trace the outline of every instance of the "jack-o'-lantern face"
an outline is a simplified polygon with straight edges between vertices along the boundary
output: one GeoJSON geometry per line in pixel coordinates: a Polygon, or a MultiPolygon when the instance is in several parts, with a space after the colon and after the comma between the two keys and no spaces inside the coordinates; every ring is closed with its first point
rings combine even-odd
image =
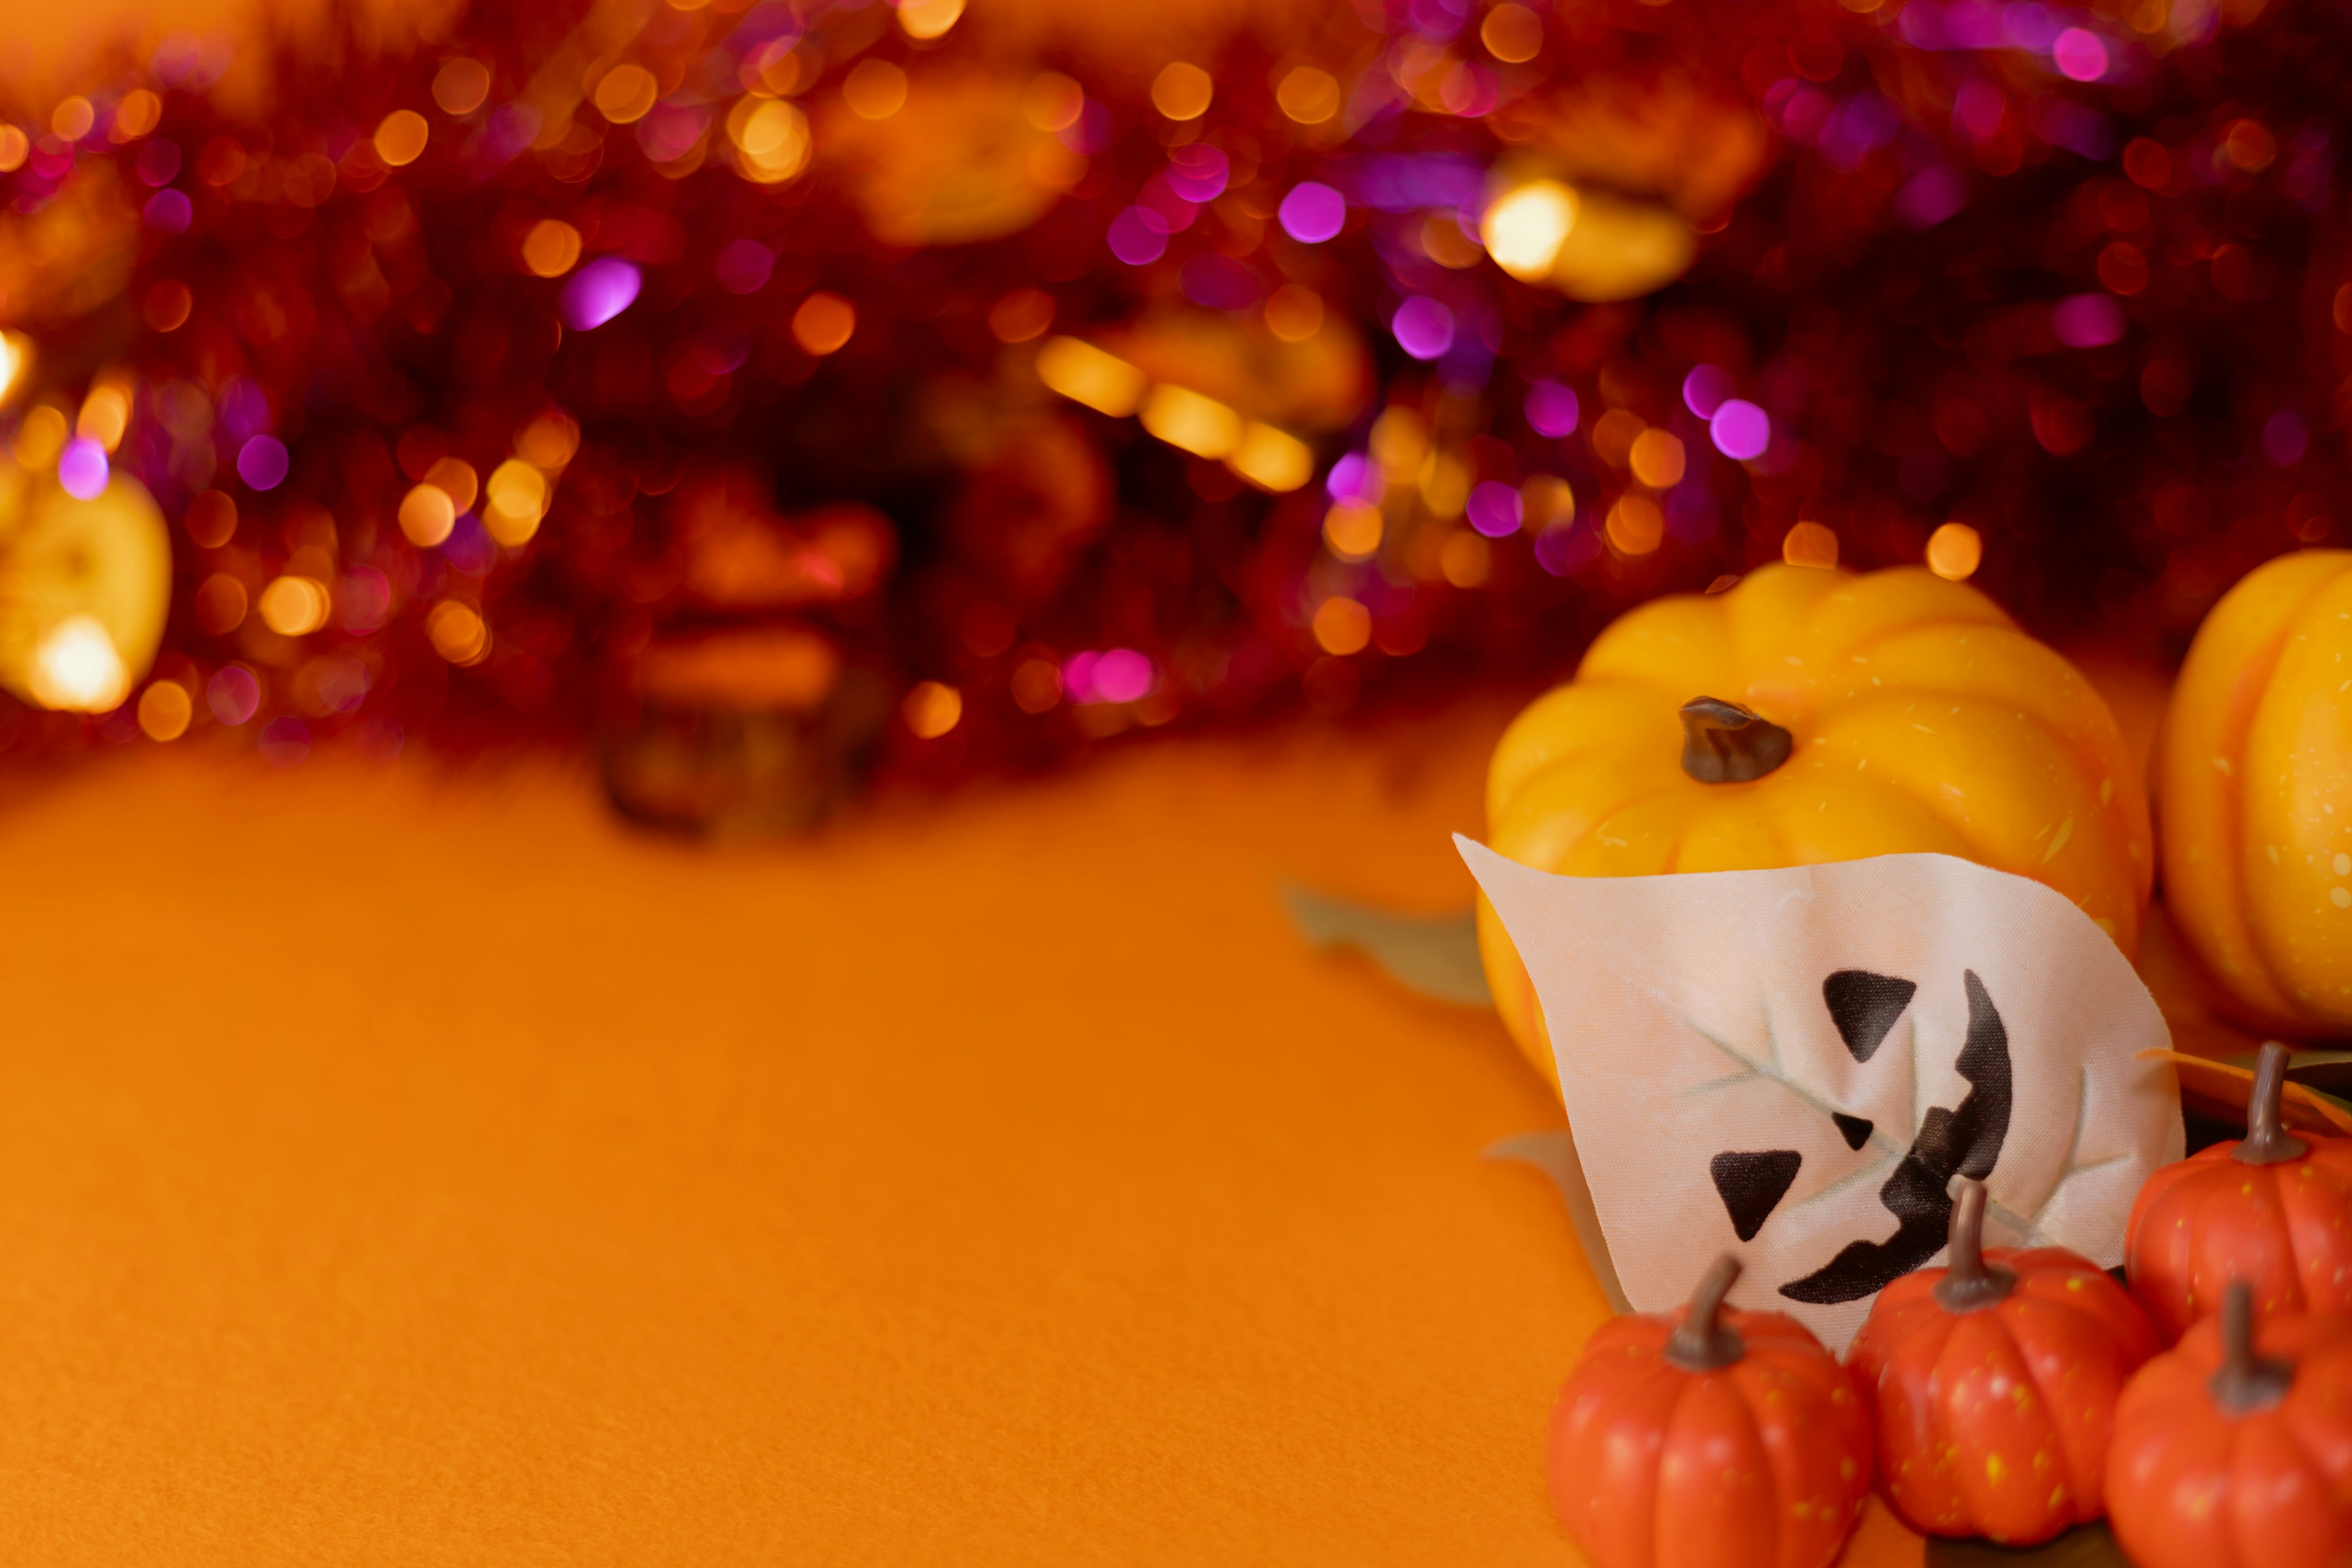
{"type": "Polygon", "coordinates": [[[2112,942],[2077,909],[2042,885],[1945,856],[1905,855],[1814,867],[1623,879],[1573,878],[1536,872],[1463,840],[1465,856],[1528,964],[1551,1028],[1566,1105],[1614,1274],[1635,1310],[1663,1310],[1713,1254],[1736,1251],[1745,1263],[1739,1304],[1789,1310],[1834,1347],[1852,1338],[1877,1291],[1944,1251],[1956,1176],[1989,1184],[1989,1238],[2000,1245],[2063,1245],[2108,1266],[2119,1261],[2131,1196],[2150,1171],[2179,1154],[2183,1135],[2168,1066],[2139,1056],[2167,1044],[2162,1018],[2112,942]]]}

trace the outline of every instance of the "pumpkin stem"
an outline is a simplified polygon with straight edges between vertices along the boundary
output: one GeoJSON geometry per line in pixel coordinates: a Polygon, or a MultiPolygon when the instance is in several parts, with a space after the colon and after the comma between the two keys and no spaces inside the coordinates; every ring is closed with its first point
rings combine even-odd
{"type": "Polygon", "coordinates": [[[2240,1163],[2258,1166],[2284,1163],[2303,1157],[2309,1152],[2309,1143],[2284,1130],[2282,1102],[2290,1049],[2279,1041],[2268,1041],[2260,1049],[2248,1110],[2248,1134],[2232,1151],[2232,1157],[2240,1163]]]}
{"type": "Polygon", "coordinates": [[[1727,1294],[1743,1269],[1738,1258],[1727,1253],[1718,1258],[1698,1283],[1683,1320],[1671,1335],[1663,1352],[1666,1362],[1683,1370],[1696,1373],[1719,1370],[1739,1362],[1745,1356],[1745,1345],[1738,1332],[1720,1321],[1719,1315],[1727,1294]]]}
{"type": "Polygon", "coordinates": [[[1982,1230],[1988,1194],[1984,1182],[1961,1176],[1949,1226],[1948,1271],[1931,1290],[1936,1300],[1947,1312],[1962,1313],[1990,1308],[2010,1296],[2019,1283],[2013,1271],[1986,1263],[1982,1249],[1982,1230]]]}
{"type": "Polygon", "coordinates": [[[1745,783],[1768,775],[1788,759],[1793,741],[1790,732],[1738,704],[1702,696],[1686,703],[1678,710],[1686,732],[1681,764],[1686,775],[1705,784],[1745,783]]]}
{"type": "Polygon", "coordinates": [[[2294,1375],[2291,1362],[2256,1355],[2253,1342],[2252,1289],[2248,1281],[2234,1279],[2225,1289],[2220,1324],[2224,1360],[2207,1384],[2211,1398],[2225,1414],[2234,1416],[2252,1415],[2276,1406],[2290,1391],[2294,1375]]]}

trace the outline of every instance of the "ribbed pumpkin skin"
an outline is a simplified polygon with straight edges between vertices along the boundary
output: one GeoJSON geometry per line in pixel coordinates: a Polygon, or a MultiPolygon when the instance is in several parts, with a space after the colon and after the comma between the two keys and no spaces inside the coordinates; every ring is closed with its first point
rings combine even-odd
{"type": "Polygon", "coordinates": [[[1554,1506],[1565,1528],[1598,1568],[1822,1568],[1836,1558],[1867,1497],[1871,1472],[1870,1415],[1844,1370],[1802,1326],[1782,1313],[1732,1311],[1722,1318],[1746,1342],[1745,1359],[1718,1372],[1685,1372],[1662,1358],[1666,1342],[1682,1315],[1620,1317],[1598,1329],[1562,1392],[1552,1419],[1548,1467],[1554,1506]]]}
{"type": "Polygon", "coordinates": [[[2156,1331],[2130,1296],[2089,1261],[2063,1249],[1987,1249],[1986,1261],[2019,1276],[2015,1292],[1994,1306],[1966,1313],[1949,1313],[1933,1297],[1945,1268],[1921,1268],[1882,1290],[1849,1353],[1849,1363],[1876,1408],[1880,1488],[1904,1521],[1928,1534],[1984,1537],[2012,1546],[2040,1542],[2103,1514],[2103,1474],[2116,1401],[2127,1380],[2159,1347],[2156,1331]]]}
{"type": "MultiPolygon", "coordinates": [[[[1827,863],[1890,853],[1939,851],[2043,881],[2085,910],[2129,956],[2136,952],[2155,866],[2146,797],[2110,711],[2088,682],[2060,656],[2019,630],[1983,594],[1913,567],[1864,574],[1769,564],[1721,595],[1664,597],[1622,615],[1590,647],[1573,680],[1538,699],[1507,731],[1489,766],[1486,807],[1490,847],[1538,869],[1583,876],[1625,876],[1827,863]],[[1702,784],[1683,773],[1681,705],[1702,695],[1740,704],[1793,733],[1788,762],[1752,783],[1702,784]]],[[[1486,970],[1506,1024],[1535,1067],[1557,1082],[1550,1044],[1526,969],[1483,898],[1477,925],[1486,970]]]]}
{"type": "Polygon", "coordinates": [[[2214,1407],[2208,1383],[2223,1360],[2218,1318],[2202,1319],[2176,1349],[2152,1359],[2126,1388],[2116,1411],[2105,1487],[2112,1530],[2137,1568],[2337,1568],[2352,1560],[2352,1319],[2292,1316],[2271,1320],[2255,1335],[2259,1352],[2294,1363],[2294,1384],[2283,1402],[2269,1410],[2233,1417],[2214,1407]]]}
{"type": "Polygon", "coordinates": [[[2167,902],[2183,933],[2248,1021],[2289,1035],[2335,1035],[2352,1027],[2352,551],[2315,549],[2280,557],[2251,573],[2217,603],[2197,633],[2168,709],[2154,770],[2167,902]]]}
{"type": "Polygon", "coordinates": [[[2131,1289],[2169,1342],[2197,1321],[2218,1310],[2230,1280],[2242,1278],[2252,1285],[2257,1319],[2300,1312],[2352,1313],[2352,1141],[2304,1132],[2309,1152],[2299,1159],[2252,1166],[2232,1159],[2237,1142],[2212,1145],[2151,1175],[2136,1198],[2126,1230],[2126,1269],[2131,1289]]]}

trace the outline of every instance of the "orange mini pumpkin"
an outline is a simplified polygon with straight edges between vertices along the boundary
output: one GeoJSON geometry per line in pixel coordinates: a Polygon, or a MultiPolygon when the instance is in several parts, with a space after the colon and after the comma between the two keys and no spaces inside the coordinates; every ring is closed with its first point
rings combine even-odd
{"type": "MultiPolygon", "coordinates": [[[[2078,904],[2130,955],[2136,951],[2154,868],[2147,814],[2137,768],[2103,700],[2063,658],[2022,632],[1984,595],[1916,567],[1864,574],[1777,564],[1759,568],[1725,594],[1663,597],[1623,615],[1591,645],[1573,680],[1536,700],[1507,729],[1490,763],[1486,804],[1490,847],[1538,870],[1599,877],[1777,868],[1904,852],[1943,852],[2042,881],[2078,904]]],[[[1478,900],[1478,935],[1488,979],[1505,1023],[1538,1072],[1557,1080],[1550,1044],[1528,975],[1490,907],[1478,900]]]]}
{"type": "Polygon", "coordinates": [[[1782,1313],[1724,1310],[1723,1300],[1739,1273],[1738,1259],[1726,1255],[1705,1276],[1687,1309],[1675,1315],[1615,1318],[1595,1332],[1559,1397],[1551,1424],[1548,1469],[1556,1510],[1569,1532],[1599,1568],[1820,1568],[1834,1560],[1859,1515],[1870,1478],[1870,1419],[1845,1371],[1805,1328],[1782,1313]]]}
{"type": "Polygon", "coordinates": [[[2154,1173],[2135,1200],[2126,1231],[2126,1266],[2131,1289],[2169,1340],[2219,1307],[2222,1289],[2234,1279],[2250,1284],[2258,1317],[2294,1311],[2352,1312],[2352,1140],[2292,1133],[2284,1126],[2281,1105],[2288,1051],[2273,1041],[2262,1047],[2248,1110],[2248,1137],[2215,1145],[2154,1173]]]}
{"type": "Polygon", "coordinates": [[[2139,1568],[2334,1568],[2352,1559],[2352,1319],[2295,1315],[2274,1318],[2256,1330],[2252,1287],[2241,1280],[2227,1288],[2220,1316],[2200,1322],[2175,1350],[2153,1359],[2126,1389],[2116,1412],[2105,1486],[2113,1533],[2139,1568]]]}
{"type": "Polygon", "coordinates": [[[2267,1027],[2288,1032],[2335,1033],[2352,1027],[2352,708],[2341,688],[2352,652],[2352,550],[2312,550],[2279,557],[2246,575],[2208,614],[2184,662],[2158,747],[2154,775],[2167,903],[2191,944],[2244,1015],[2267,1027]]]}
{"type": "Polygon", "coordinates": [[[1916,1270],[1883,1289],[1849,1353],[1850,1363],[1876,1406],[1880,1488],[1896,1512],[1915,1528],[1932,1535],[1983,1536],[2006,1544],[2032,1544],[2101,1516],[2104,1468],[2116,1400],[2131,1373],[2159,1349],[2156,1331],[2130,1297],[2094,1263],[2062,1248],[1983,1250],[1980,1238],[1987,1189],[1965,1177],[1952,1216],[1948,1268],[1916,1270]]]}

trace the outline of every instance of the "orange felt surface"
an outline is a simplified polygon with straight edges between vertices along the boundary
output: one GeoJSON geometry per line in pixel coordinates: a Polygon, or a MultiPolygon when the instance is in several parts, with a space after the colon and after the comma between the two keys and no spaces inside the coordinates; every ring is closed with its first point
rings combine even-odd
{"type": "MultiPolygon", "coordinates": [[[[1477,1154],[1559,1114],[1489,1015],[1420,1001],[1293,938],[1273,894],[1284,877],[1409,908],[1460,908],[1470,888],[1444,835],[1477,826],[1482,760],[1507,711],[1498,705],[1379,734],[1138,747],[1082,775],[950,802],[880,806],[811,844],[700,848],[632,834],[604,812],[589,780],[538,764],[454,774],[320,760],[289,773],[153,747],[17,799],[0,819],[0,1528],[10,1563],[1575,1563],[1542,1495],[1540,1450],[1550,1397],[1601,1307],[1543,1179],[1477,1154]]],[[[1877,1517],[1850,1563],[1918,1563],[1916,1540],[1877,1517]]]]}

